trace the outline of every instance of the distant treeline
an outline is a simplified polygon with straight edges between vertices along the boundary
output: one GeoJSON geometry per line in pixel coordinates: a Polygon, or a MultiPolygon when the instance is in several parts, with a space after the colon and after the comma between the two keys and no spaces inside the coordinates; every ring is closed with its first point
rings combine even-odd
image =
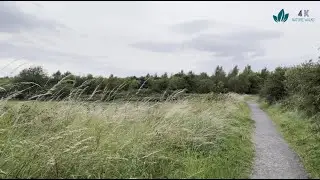
{"type": "Polygon", "coordinates": [[[274,70],[270,71],[266,68],[256,72],[252,70],[250,65],[247,65],[241,73],[236,65],[230,72],[226,73],[221,66],[217,66],[213,74],[209,75],[205,73],[196,74],[191,71],[186,73],[183,71],[170,76],[166,73],[161,75],[149,75],[138,77],[133,76],[124,78],[116,77],[112,75],[108,77],[95,77],[90,74],[86,76],[76,76],[69,72],[62,73],[58,71],[49,76],[42,67],[32,67],[22,70],[17,76],[10,78],[8,77],[0,78],[0,97],[4,97],[23,100],[30,99],[49,99],[78,98],[90,100],[100,100],[104,101],[113,99],[117,96],[126,97],[149,97],[156,94],[160,96],[169,96],[174,92],[183,90],[184,93],[202,94],[203,93],[222,93],[233,92],[241,94],[258,94],[266,99],[271,103],[285,100],[287,105],[294,106],[307,111],[312,114],[320,112],[320,67],[319,62],[310,61],[293,67],[278,67],[274,70]]]}

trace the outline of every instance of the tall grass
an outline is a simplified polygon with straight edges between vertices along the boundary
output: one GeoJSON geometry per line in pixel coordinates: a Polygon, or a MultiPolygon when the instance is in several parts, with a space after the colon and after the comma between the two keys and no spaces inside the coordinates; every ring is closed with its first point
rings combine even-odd
{"type": "Polygon", "coordinates": [[[78,88],[73,91],[73,95],[62,101],[11,101],[7,98],[0,101],[0,178],[247,178],[251,170],[253,151],[251,139],[252,122],[249,118],[249,110],[240,96],[234,94],[222,95],[211,94],[186,98],[175,101],[170,100],[181,92],[176,93],[163,102],[155,103],[146,101],[140,102],[83,102],[73,97],[79,97],[82,91],[78,88]]]}

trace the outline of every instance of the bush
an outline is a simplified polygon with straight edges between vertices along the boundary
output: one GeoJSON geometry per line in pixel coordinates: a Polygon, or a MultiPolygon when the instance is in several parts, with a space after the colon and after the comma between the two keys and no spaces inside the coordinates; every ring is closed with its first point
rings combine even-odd
{"type": "Polygon", "coordinates": [[[290,105],[294,105],[294,106],[301,110],[305,110],[309,115],[313,115],[320,112],[320,62],[315,63],[311,61],[308,62],[290,69],[286,72],[286,85],[288,92],[291,97],[297,97],[289,99],[294,102],[290,105]]]}

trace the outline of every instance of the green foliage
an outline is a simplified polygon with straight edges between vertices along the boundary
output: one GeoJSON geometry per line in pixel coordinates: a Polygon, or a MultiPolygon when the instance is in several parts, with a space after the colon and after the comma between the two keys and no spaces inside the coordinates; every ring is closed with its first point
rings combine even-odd
{"type": "Polygon", "coordinates": [[[142,102],[132,103],[128,102],[106,103],[81,103],[72,101],[48,102],[20,102],[0,101],[0,168],[0,179],[7,179],[17,178],[64,179],[82,178],[87,179],[119,179],[140,178],[147,179],[168,178],[172,179],[191,178],[225,178],[230,179],[239,178],[244,179],[249,178],[254,155],[254,149],[251,139],[251,135],[253,128],[249,110],[245,103],[235,96],[210,95],[210,97],[200,96],[174,102],[150,103],[142,102]]]}
{"type": "Polygon", "coordinates": [[[312,115],[320,112],[320,62],[315,62],[310,61],[290,69],[286,73],[286,85],[288,92],[291,97],[296,97],[293,99],[288,99],[288,103],[295,106],[300,110],[304,110],[310,115],[312,115]]]}
{"type": "Polygon", "coordinates": [[[169,84],[169,88],[172,90],[184,89],[185,87],[185,79],[184,81],[183,77],[172,76],[174,77],[170,78],[169,84]]]}
{"type": "MultiPolygon", "coordinates": [[[[132,77],[121,78],[113,76],[112,74],[108,77],[94,77],[93,75],[89,74],[85,76],[77,76],[68,71],[64,73],[58,71],[49,76],[45,72],[41,67],[33,67],[23,70],[9,82],[16,83],[13,87],[5,87],[6,95],[10,92],[13,94],[19,92],[19,93],[13,97],[20,99],[39,98],[41,93],[41,99],[52,99],[53,97],[56,99],[61,99],[69,97],[85,97],[91,99],[105,99],[107,96],[109,100],[116,98],[116,93],[125,93],[129,94],[138,90],[140,95],[147,95],[147,93],[161,94],[165,92],[171,92],[181,90],[185,90],[186,93],[208,93],[212,92],[219,93],[233,92],[242,93],[257,94],[258,88],[262,86],[263,81],[262,80],[266,75],[262,73],[260,78],[260,73],[256,73],[252,71],[250,66],[247,66],[243,72],[240,72],[236,65],[231,72],[227,75],[222,66],[217,66],[212,76],[210,76],[204,72],[197,74],[191,71],[186,74],[182,71],[179,72],[170,76],[166,73],[160,76],[147,74],[138,78],[134,76],[132,77]],[[29,85],[25,83],[29,81],[29,85]]],[[[0,94],[5,97],[4,93],[0,94]]]]}
{"type": "Polygon", "coordinates": [[[282,100],[287,96],[287,90],[285,84],[285,75],[286,69],[279,67],[278,66],[275,71],[268,76],[261,90],[261,96],[266,98],[269,103],[271,104],[277,101],[282,100]]]}
{"type": "Polygon", "coordinates": [[[318,115],[320,112],[320,61],[316,62],[310,61],[300,64],[300,65],[287,68],[278,67],[274,72],[268,73],[266,71],[262,72],[260,77],[266,77],[264,84],[260,92],[260,96],[266,99],[270,105],[271,104],[281,101],[284,106],[289,109],[295,109],[300,110],[306,112],[310,116],[318,115]]]}
{"type": "Polygon", "coordinates": [[[12,80],[12,78],[6,77],[2,77],[4,78],[0,78],[0,100],[3,96],[4,98],[7,94],[7,89],[10,89],[10,87],[8,87],[8,86],[12,80]]]}
{"type": "Polygon", "coordinates": [[[16,85],[13,90],[17,92],[20,92],[15,96],[19,99],[27,99],[31,97],[36,94],[40,94],[43,93],[43,90],[47,84],[49,78],[43,68],[39,66],[35,66],[37,67],[31,67],[27,69],[22,70],[16,77],[14,77],[13,81],[16,85]]]}
{"type": "Polygon", "coordinates": [[[22,70],[19,74],[15,77],[14,82],[32,82],[37,84],[41,86],[45,85],[48,79],[48,77],[46,73],[43,69],[42,67],[38,66],[36,67],[31,67],[27,69],[22,70]]]}
{"type": "Polygon", "coordinates": [[[159,97],[164,93],[168,95],[173,92],[183,90],[187,93],[208,93],[212,92],[219,93],[235,92],[241,94],[258,94],[263,98],[267,99],[270,104],[280,101],[283,101],[287,107],[304,110],[310,115],[314,115],[320,112],[320,67],[319,62],[315,62],[309,61],[298,66],[287,68],[278,67],[273,71],[269,71],[265,68],[258,72],[254,72],[248,64],[241,73],[237,65],[228,73],[225,72],[222,66],[218,66],[214,69],[214,73],[211,76],[204,72],[197,74],[191,71],[187,73],[181,71],[170,76],[166,73],[159,76],[157,74],[153,75],[148,74],[139,78],[134,76],[130,77],[122,78],[111,75],[108,77],[96,77],[90,74],[83,76],[76,76],[69,72],[63,72],[58,71],[49,76],[42,67],[32,67],[23,70],[16,76],[12,78],[0,78],[0,97],[11,96],[18,99],[28,99],[32,98],[53,99],[51,98],[61,99],[69,97],[91,100],[113,100],[120,97],[127,97],[134,94],[139,98],[145,96],[152,95],[159,97]]]}

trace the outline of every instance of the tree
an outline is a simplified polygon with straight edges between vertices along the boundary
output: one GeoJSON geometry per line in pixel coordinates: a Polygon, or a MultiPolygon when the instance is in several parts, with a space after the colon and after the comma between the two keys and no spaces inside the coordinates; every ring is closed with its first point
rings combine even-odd
{"type": "Polygon", "coordinates": [[[184,89],[186,87],[186,83],[184,78],[182,77],[178,77],[181,75],[175,76],[175,75],[171,77],[169,81],[169,89],[172,90],[184,89]]]}
{"type": "Polygon", "coordinates": [[[42,86],[47,82],[48,78],[47,74],[40,65],[35,67],[31,67],[27,69],[23,69],[15,78],[14,81],[17,82],[32,82],[37,84],[41,86],[42,86]]]}
{"type": "Polygon", "coordinates": [[[60,80],[62,77],[62,75],[60,71],[58,69],[58,71],[52,74],[53,79],[58,80],[60,80]]]}
{"type": "Polygon", "coordinates": [[[277,101],[282,100],[288,95],[287,90],[285,86],[285,79],[286,81],[285,74],[285,68],[277,67],[274,72],[270,74],[266,80],[262,89],[261,88],[261,93],[262,97],[266,97],[269,103],[270,104],[271,104],[277,101]]]}
{"type": "Polygon", "coordinates": [[[213,76],[212,77],[214,86],[213,91],[219,93],[226,92],[227,90],[227,81],[226,74],[222,67],[223,66],[217,66],[215,70],[215,72],[213,76]]]}
{"type": "Polygon", "coordinates": [[[228,79],[229,78],[238,76],[239,71],[238,66],[235,66],[232,70],[228,75],[228,79]]]}
{"type": "Polygon", "coordinates": [[[229,73],[227,77],[227,85],[228,91],[234,92],[238,92],[239,90],[239,80],[238,76],[239,72],[238,66],[235,66],[229,73]]]}
{"type": "Polygon", "coordinates": [[[18,91],[22,92],[16,97],[20,99],[28,98],[37,94],[40,94],[46,91],[44,87],[48,82],[49,79],[46,73],[41,66],[35,66],[37,67],[32,67],[25,69],[24,69],[16,76],[15,76],[13,81],[18,84],[17,85],[15,89],[13,90],[18,91]]]}

